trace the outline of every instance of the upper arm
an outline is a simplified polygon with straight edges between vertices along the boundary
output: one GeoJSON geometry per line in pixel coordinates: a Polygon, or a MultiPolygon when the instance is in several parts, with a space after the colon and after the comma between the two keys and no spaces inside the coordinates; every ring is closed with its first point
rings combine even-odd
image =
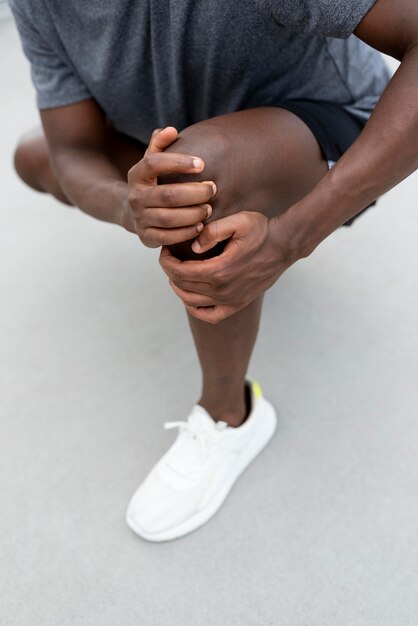
{"type": "Polygon", "coordinates": [[[36,90],[37,102],[51,157],[54,166],[59,155],[66,154],[71,150],[103,150],[106,131],[106,124],[104,114],[96,103],[60,41],[49,15],[45,10],[42,3],[32,3],[28,0],[9,0],[20,36],[24,52],[30,64],[32,81],[36,90]]]}
{"type": "Polygon", "coordinates": [[[105,148],[106,126],[106,119],[101,109],[93,99],[84,101],[66,106],[40,110],[41,119],[51,156],[53,161],[63,154],[76,150],[91,150],[104,152],[105,148]]]}
{"type": "Polygon", "coordinates": [[[377,0],[373,6],[360,23],[355,32],[356,36],[374,48],[401,61],[406,52],[412,47],[418,44],[418,4],[417,0],[377,0]]]}

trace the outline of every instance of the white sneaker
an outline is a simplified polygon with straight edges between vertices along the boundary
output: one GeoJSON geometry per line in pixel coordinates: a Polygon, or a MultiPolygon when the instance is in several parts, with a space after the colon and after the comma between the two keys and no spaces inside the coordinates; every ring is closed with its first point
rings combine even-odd
{"type": "Polygon", "coordinates": [[[181,537],[206,523],[219,509],[238,477],[270,440],[276,428],[276,413],[272,405],[262,397],[261,389],[257,383],[251,382],[252,410],[243,424],[236,428],[228,426],[226,422],[215,422],[205,409],[199,405],[195,406],[187,421],[165,423],[166,428],[178,427],[180,430],[174,443],[150,472],[133,496],[129,504],[126,517],[128,526],[141,537],[150,541],[164,541],[181,537]]]}

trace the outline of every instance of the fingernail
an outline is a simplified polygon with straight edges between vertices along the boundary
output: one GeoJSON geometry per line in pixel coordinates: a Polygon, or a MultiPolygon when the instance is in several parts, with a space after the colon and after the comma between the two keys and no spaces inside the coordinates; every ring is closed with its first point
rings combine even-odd
{"type": "Polygon", "coordinates": [[[212,214],[213,210],[210,204],[209,206],[208,204],[207,209],[207,218],[209,218],[212,214]]]}
{"type": "Polygon", "coordinates": [[[200,232],[202,231],[204,227],[203,223],[199,223],[196,227],[196,229],[199,233],[200,232]]]}
{"type": "Polygon", "coordinates": [[[200,243],[196,240],[195,240],[191,246],[194,252],[198,253],[200,251],[201,247],[200,243]]]}
{"type": "Polygon", "coordinates": [[[212,181],[202,181],[202,184],[207,184],[211,186],[212,188],[212,194],[211,199],[217,192],[217,188],[216,184],[212,181]]]}
{"type": "Polygon", "coordinates": [[[200,169],[203,165],[203,161],[199,158],[193,158],[192,160],[193,168],[198,169],[200,169]]]}

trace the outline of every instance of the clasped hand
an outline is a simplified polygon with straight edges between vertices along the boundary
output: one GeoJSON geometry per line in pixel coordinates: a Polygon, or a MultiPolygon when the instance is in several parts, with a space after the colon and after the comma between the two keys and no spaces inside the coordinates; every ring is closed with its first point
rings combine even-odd
{"type": "Polygon", "coordinates": [[[165,185],[157,185],[157,176],[169,173],[198,173],[204,169],[204,163],[200,159],[181,154],[167,153],[162,152],[178,136],[174,128],[154,131],[149,147],[142,160],[130,170],[128,177],[130,188],[129,202],[130,208],[129,223],[145,245],[152,247],[162,246],[160,264],[168,276],[171,287],[183,302],[189,314],[205,322],[216,324],[243,308],[273,285],[278,278],[292,263],[290,252],[286,250],[286,239],[281,231],[280,218],[268,218],[258,211],[243,211],[203,224],[212,212],[209,202],[216,191],[216,186],[211,181],[165,185]],[[181,261],[172,254],[168,246],[195,238],[192,248],[195,253],[200,254],[213,248],[217,243],[227,241],[222,253],[209,259],[181,261]]]}

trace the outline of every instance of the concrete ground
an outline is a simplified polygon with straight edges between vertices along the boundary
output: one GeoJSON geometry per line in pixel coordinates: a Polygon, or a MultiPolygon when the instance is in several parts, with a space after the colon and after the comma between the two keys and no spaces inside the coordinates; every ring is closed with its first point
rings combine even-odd
{"type": "Polygon", "coordinates": [[[161,428],[165,420],[184,419],[199,390],[199,371],[183,311],[158,265],[156,252],[143,248],[133,236],[89,218],[21,185],[11,169],[11,152],[20,133],[38,122],[33,93],[12,23],[0,23],[0,148],[0,329],[0,624],[6,626],[416,626],[418,618],[418,326],[418,176],[412,177],[388,195],[352,228],[338,231],[310,258],[294,266],[268,294],[260,337],[251,368],[280,413],[279,429],[272,443],[240,479],[222,510],[206,527],[182,540],[157,546],[141,541],[125,526],[124,515],[129,496],[175,436],[161,428]]]}

